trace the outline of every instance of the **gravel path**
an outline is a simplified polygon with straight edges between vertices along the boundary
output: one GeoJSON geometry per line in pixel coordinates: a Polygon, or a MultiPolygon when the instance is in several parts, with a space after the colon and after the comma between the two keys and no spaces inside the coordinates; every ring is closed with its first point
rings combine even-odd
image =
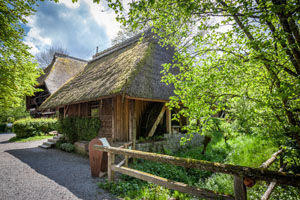
{"type": "Polygon", "coordinates": [[[33,200],[41,199],[43,200],[92,199],[117,199],[105,191],[98,188],[97,183],[101,179],[97,178],[91,178],[88,159],[78,155],[64,152],[54,149],[45,150],[38,147],[37,146],[46,140],[23,143],[12,143],[8,142],[9,138],[13,137],[15,134],[0,134],[0,200],[24,200],[28,199],[33,200]]]}

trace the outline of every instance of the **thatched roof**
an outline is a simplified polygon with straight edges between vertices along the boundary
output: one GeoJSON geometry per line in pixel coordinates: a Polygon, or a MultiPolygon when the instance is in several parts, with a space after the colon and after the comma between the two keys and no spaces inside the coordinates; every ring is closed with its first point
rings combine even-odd
{"type": "Polygon", "coordinates": [[[55,54],[51,63],[48,67],[44,69],[44,74],[40,76],[37,80],[39,84],[38,86],[45,85],[51,94],[52,94],[58,89],[68,80],[78,73],[81,69],[82,70],[87,63],[87,61],[69,56],[68,55],[55,53],[55,54]]]}
{"type": "Polygon", "coordinates": [[[171,47],[168,50],[159,46],[151,34],[146,34],[142,41],[139,41],[140,36],[136,36],[130,39],[104,51],[96,55],[87,65],[82,72],[79,73],[65,84],[56,92],[49,97],[40,107],[42,109],[77,103],[98,99],[102,97],[121,94],[125,94],[132,97],[167,100],[173,95],[173,86],[168,86],[161,81],[162,74],[160,73],[163,69],[162,64],[171,62],[174,52],[171,47]]]}

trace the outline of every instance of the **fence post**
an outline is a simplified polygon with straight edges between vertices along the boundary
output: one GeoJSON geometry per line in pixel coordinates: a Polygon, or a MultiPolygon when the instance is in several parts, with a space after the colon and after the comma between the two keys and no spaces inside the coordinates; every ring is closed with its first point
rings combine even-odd
{"type": "MultiPolygon", "coordinates": [[[[128,167],[128,155],[125,155],[125,167],[128,167]]],[[[124,145],[125,149],[128,149],[128,145],[129,147],[128,143],[125,143],[124,145]]]]}
{"type": "Polygon", "coordinates": [[[110,182],[114,181],[114,172],[111,167],[111,166],[115,164],[115,154],[110,152],[108,152],[108,182],[110,182]]]}
{"type": "Polygon", "coordinates": [[[238,176],[234,176],[234,186],[235,200],[247,200],[247,193],[246,186],[244,184],[243,177],[238,176]]]}

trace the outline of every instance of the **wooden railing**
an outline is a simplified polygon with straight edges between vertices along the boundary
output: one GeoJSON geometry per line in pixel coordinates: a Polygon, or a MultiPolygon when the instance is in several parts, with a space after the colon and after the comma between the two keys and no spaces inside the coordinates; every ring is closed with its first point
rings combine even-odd
{"type": "Polygon", "coordinates": [[[143,180],[166,187],[167,188],[190,194],[194,196],[210,199],[226,199],[230,200],[235,199],[242,200],[246,200],[247,197],[246,192],[246,188],[244,184],[244,177],[254,180],[259,180],[300,187],[300,175],[281,172],[271,171],[264,168],[253,168],[240,166],[206,161],[193,159],[183,158],[160,154],[113,147],[106,147],[98,145],[94,145],[94,148],[101,151],[108,152],[108,182],[114,181],[114,173],[117,172],[124,174],[143,180]],[[115,164],[115,154],[124,155],[124,156],[136,158],[171,164],[188,168],[193,168],[208,171],[229,174],[234,176],[234,186],[235,198],[231,195],[218,193],[210,190],[197,188],[183,183],[173,181],[147,173],[121,166],[115,164]]]}

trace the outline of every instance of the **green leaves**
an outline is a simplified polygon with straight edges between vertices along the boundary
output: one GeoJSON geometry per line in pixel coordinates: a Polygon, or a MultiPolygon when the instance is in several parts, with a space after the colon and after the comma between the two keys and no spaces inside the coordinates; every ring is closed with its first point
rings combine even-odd
{"type": "Polygon", "coordinates": [[[20,23],[27,23],[26,17],[27,17],[34,13],[33,5],[36,4],[34,0],[19,1],[21,0],[13,1],[0,0],[0,23],[1,27],[0,32],[0,100],[0,106],[1,110],[15,107],[20,105],[26,95],[33,95],[36,90],[33,86],[37,84],[36,80],[40,74],[40,70],[36,69],[37,64],[33,57],[29,52],[29,48],[22,40],[24,35],[24,31],[20,23]]]}
{"type": "MultiPolygon", "coordinates": [[[[300,41],[297,35],[300,31],[298,27],[291,26],[299,21],[299,6],[294,0],[289,0],[278,5],[270,0],[256,2],[243,0],[237,2],[229,1],[179,1],[163,0],[147,3],[143,1],[131,3],[129,14],[120,21],[135,27],[143,26],[145,22],[153,27],[152,31],[158,35],[162,46],[173,46],[176,50],[173,64],[165,64],[163,81],[167,84],[174,84],[176,97],[171,97],[170,106],[184,108],[175,117],[179,119],[179,115],[188,116],[191,121],[198,121],[197,125],[186,127],[190,131],[206,131],[213,126],[214,118],[219,117],[221,112],[225,113],[225,120],[231,123],[240,123],[240,132],[250,134],[261,134],[273,136],[284,135],[296,139],[299,134],[296,129],[291,130],[284,125],[289,123],[291,127],[299,127],[300,123],[300,93],[299,80],[300,74],[300,62],[296,63],[297,55],[300,55],[300,44],[295,41],[300,41]],[[173,68],[177,69],[179,74],[172,74],[173,68]],[[289,23],[283,24],[287,18],[289,23]]],[[[297,139],[298,147],[300,144],[300,140],[297,139]]]]}

